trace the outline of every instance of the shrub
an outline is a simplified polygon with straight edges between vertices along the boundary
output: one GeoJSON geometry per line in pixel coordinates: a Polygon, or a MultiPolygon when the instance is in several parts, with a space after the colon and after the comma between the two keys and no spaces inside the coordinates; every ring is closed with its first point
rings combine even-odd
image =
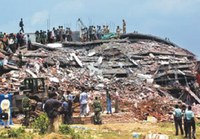
{"type": "Polygon", "coordinates": [[[17,138],[23,134],[25,133],[25,132],[24,128],[20,128],[22,127],[15,129],[14,128],[9,130],[8,131],[8,137],[11,138],[17,138]]]}
{"type": "Polygon", "coordinates": [[[63,134],[70,134],[70,135],[75,132],[74,129],[72,129],[69,125],[65,125],[63,124],[59,126],[59,132],[63,134]]]}
{"type": "Polygon", "coordinates": [[[49,123],[49,120],[46,113],[42,113],[38,118],[36,118],[32,124],[32,127],[35,129],[39,129],[39,133],[41,134],[45,134],[47,132],[49,123]]]}
{"type": "Polygon", "coordinates": [[[76,130],[72,129],[69,125],[60,125],[59,128],[59,132],[63,134],[67,134],[71,136],[72,138],[73,139],[82,139],[80,134],[74,131],[76,130]]]}

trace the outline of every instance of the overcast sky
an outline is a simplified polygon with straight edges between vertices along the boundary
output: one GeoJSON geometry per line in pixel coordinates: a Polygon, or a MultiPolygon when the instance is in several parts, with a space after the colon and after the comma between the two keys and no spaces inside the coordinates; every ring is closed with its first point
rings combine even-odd
{"type": "Polygon", "coordinates": [[[25,26],[25,32],[34,32],[41,29],[46,31],[47,27],[47,20],[51,21],[50,22],[50,28],[59,26],[60,25],[67,27],[71,27],[73,31],[78,29],[77,20],[79,17],[83,21],[85,25],[101,25],[106,24],[110,26],[111,31],[114,31],[117,25],[122,26],[122,19],[125,19],[127,23],[127,32],[139,31],[139,33],[150,34],[163,38],[168,37],[171,41],[175,43],[181,47],[185,48],[194,53],[200,60],[200,49],[199,45],[200,27],[200,0],[5,0],[1,2],[0,31],[7,32],[19,32],[19,22],[20,18],[23,18],[25,26]]]}

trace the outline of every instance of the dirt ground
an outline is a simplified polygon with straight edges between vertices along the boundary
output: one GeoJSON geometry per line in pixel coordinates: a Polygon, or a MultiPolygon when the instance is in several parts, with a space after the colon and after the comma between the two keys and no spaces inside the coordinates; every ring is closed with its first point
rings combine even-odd
{"type": "MultiPolygon", "coordinates": [[[[170,139],[183,139],[183,135],[175,136],[175,132],[174,123],[170,122],[164,122],[152,123],[145,121],[136,121],[138,122],[126,123],[106,123],[101,125],[85,124],[75,124],[70,126],[75,129],[77,133],[81,133],[82,134],[84,139],[133,139],[133,134],[138,134],[140,137],[140,139],[143,139],[144,136],[148,134],[164,134],[168,135],[170,139]]],[[[50,134],[46,134],[41,136],[37,135],[33,138],[35,139],[66,139],[70,138],[69,136],[60,134],[58,133],[52,133],[50,134]]],[[[200,138],[200,127],[199,123],[197,123],[196,130],[197,135],[197,139],[200,138]]],[[[16,124],[11,127],[13,128],[17,128],[21,126],[17,124],[16,124]]],[[[30,129],[26,131],[30,132],[30,129]]]]}
{"type": "MultiPolygon", "coordinates": [[[[132,113],[121,113],[115,114],[111,115],[103,114],[103,124],[101,125],[95,125],[91,123],[83,124],[75,124],[69,125],[72,127],[71,128],[75,129],[76,133],[80,133],[81,136],[82,134],[83,139],[133,139],[133,134],[137,134],[141,137],[139,138],[142,139],[148,134],[163,134],[168,135],[170,139],[183,139],[183,136],[179,135],[180,136],[175,136],[175,129],[174,124],[171,120],[171,122],[159,122],[140,121],[135,119],[132,115],[132,113]]],[[[63,135],[59,133],[50,133],[52,134],[38,135],[34,135],[34,138],[30,138],[33,139],[66,139],[70,139],[70,135],[63,135]]],[[[196,134],[196,139],[200,138],[200,121],[196,119],[196,130],[197,136],[196,134]]],[[[12,128],[18,128],[22,126],[19,124],[15,124],[10,127],[12,128]]],[[[31,132],[35,134],[32,129],[26,129],[27,133],[31,132]]],[[[1,127],[0,125],[0,130],[3,129],[2,125],[1,127]]]]}

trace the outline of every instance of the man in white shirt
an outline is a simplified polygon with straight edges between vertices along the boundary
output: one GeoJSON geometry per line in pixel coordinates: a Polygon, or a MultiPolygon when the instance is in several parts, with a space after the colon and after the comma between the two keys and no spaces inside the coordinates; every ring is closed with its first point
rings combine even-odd
{"type": "Polygon", "coordinates": [[[86,116],[87,112],[87,105],[88,99],[88,95],[85,88],[83,86],[81,90],[82,90],[82,91],[80,95],[79,101],[80,99],[80,106],[81,104],[80,109],[80,116],[84,116],[82,115],[86,116]]]}
{"type": "Polygon", "coordinates": [[[1,108],[3,114],[4,113],[8,114],[8,118],[7,119],[3,119],[5,128],[9,128],[10,120],[10,102],[8,98],[8,95],[5,95],[5,100],[4,98],[1,102],[1,106],[0,104],[1,108]]]}

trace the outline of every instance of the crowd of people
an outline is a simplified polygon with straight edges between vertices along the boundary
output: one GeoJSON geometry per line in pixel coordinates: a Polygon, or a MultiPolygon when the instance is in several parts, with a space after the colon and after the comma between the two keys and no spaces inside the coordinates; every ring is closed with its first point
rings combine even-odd
{"type": "Polygon", "coordinates": [[[73,41],[72,38],[72,33],[71,29],[67,27],[67,29],[66,27],[65,30],[63,26],[58,26],[58,28],[53,27],[53,30],[52,31],[48,30],[47,31],[47,32],[42,30],[38,31],[38,29],[35,33],[36,38],[36,42],[44,44],[49,43],[60,42],[69,41],[67,42],[73,41]]]}
{"type": "MultiPolygon", "coordinates": [[[[110,29],[108,25],[103,25],[102,27],[98,25],[96,26],[98,27],[93,26],[89,26],[87,29],[87,27],[81,28],[80,35],[81,42],[82,40],[83,42],[86,41],[101,40],[104,36],[110,34],[110,32],[111,34],[110,29]]],[[[119,38],[121,34],[126,34],[126,23],[124,19],[121,21],[123,22],[122,24],[122,28],[121,30],[120,26],[117,26],[115,34],[117,35],[114,37],[119,38]]]]}
{"type": "MultiPolygon", "coordinates": [[[[71,124],[73,121],[73,117],[74,107],[75,109],[74,103],[77,103],[77,101],[80,105],[80,112],[79,116],[81,117],[85,117],[89,115],[89,113],[93,112],[94,113],[93,118],[93,123],[96,124],[102,124],[102,120],[101,116],[102,110],[103,112],[102,100],[101,96],[95,95],[97,96],[90,96],[86,87],[82,86],[80,89],[80,93],[77,95],[72,95],[71,91],[62,92],[64,93],[60,96],[59,97],[58,93],[53,92],[49,93],[49,100],[48,98],[44,105],[44,111],[46,112],[51,124],[50,125],[50,130],[54,131],[54,122],[56,122],[60,114],[61,115],[63,116],[63,123],[66,124],[71,124]],[[91,110],[90,111],[90,106],[93,109],[91,110]]],[[[106,106],[107,114],[112,114],[112,101],[110,91],[109,89],[105,89],[106,91],[106,106]]],[[[115,112],[118,112],[118,110],[115,110],[115,112]]]]}

